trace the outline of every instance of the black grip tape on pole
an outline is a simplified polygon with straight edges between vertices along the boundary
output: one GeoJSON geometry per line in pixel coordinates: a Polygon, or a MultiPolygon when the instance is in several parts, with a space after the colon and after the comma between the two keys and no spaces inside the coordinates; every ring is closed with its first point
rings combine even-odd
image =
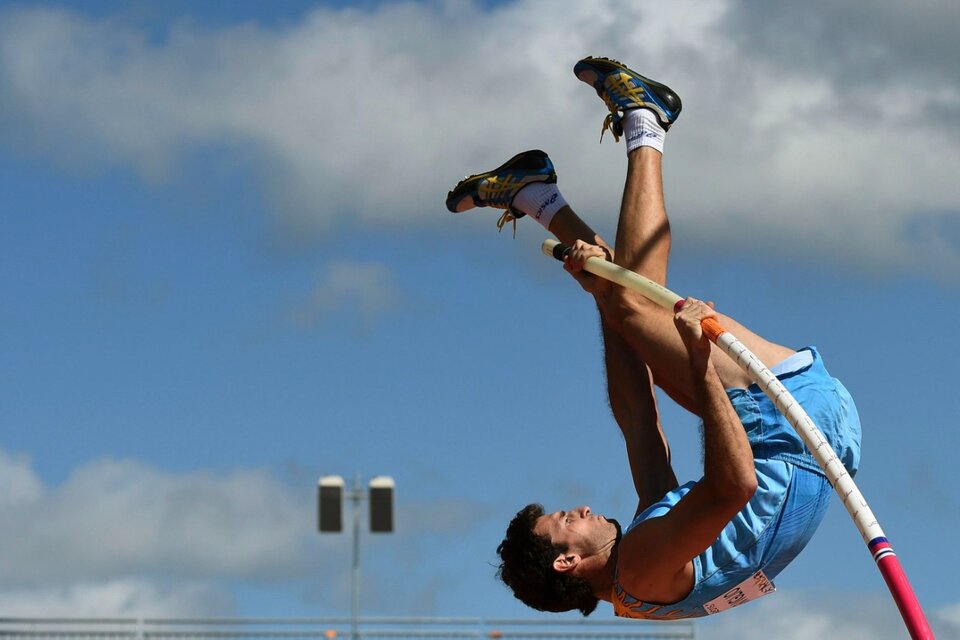
{"type": "Polygon", "coordinates": [[[570,245],[559,243],[553,247],[552,252],[554,258],[559,261],[564,261],[565,256],[571,249],[570,245]]]}

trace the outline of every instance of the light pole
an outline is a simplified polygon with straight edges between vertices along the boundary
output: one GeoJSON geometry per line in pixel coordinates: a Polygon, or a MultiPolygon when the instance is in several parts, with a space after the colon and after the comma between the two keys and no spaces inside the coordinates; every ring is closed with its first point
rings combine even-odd
{"type": "Polygon", "coordinates": [[[352,578],[352,614],[351,618],[352,636],[354,640],[359,639],[360,565],[359,553],[360,527],[360,500],[367,499],[370,507],[369,522],[370,533],[393,533],[393,522],[394,480],[386,476],[378,476],[371,479],[366,492],[361,489],[359,474],[356,473],[352,491],[345,491],[343,478],[339,476],[322,476],[318,482],[318,528],[321,533],[338,533],[342,531],[342,510],[343,498],[353,501],[353,555],[352,578]]]}

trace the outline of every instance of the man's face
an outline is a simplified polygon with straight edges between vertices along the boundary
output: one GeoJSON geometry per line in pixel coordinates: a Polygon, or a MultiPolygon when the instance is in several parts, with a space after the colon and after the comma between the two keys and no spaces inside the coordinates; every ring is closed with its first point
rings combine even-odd
{"type": "Polygon", "coordinates": [[[609,551],[617,542],[618,528],[615,522],[600,515],[593,514],[588,506],[581,506],[568,511],[559,511],[544,515],[537,519],[534,529],[535,534],[548,536],[554,544],[567,547],[569,553],[586,557],[609,551]]]}

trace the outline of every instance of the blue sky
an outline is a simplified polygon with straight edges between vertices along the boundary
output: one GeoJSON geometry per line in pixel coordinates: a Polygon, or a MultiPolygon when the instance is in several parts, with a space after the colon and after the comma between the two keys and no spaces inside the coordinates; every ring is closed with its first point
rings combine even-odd
{"type": "MultiPolygon", "coordinates": [[[[860,486],[894,546],[940,637],[960,637],[960,596],[950,578],[960,567],[947,547],[960,516],[953,466],[958,444],[954,393],[960,258],[960,77],[955,67],[958,17],[954,3],[880,3],[860,21],[843,23],[857,4],[818,2],[799,10],[731,0],[663,5],[606,1],[585,6],[528,0],[510,3],[151,3],[0,3],[0,449],[0,565],[0,610],[6,615],[344,615],[349,611],[350,537],[315,534],[314,485],[320,475],[393,475],[397,485],[397,533],[362,539],[365,615],[531,616],[493,577],[496,547],[508,517],[529,500],[559,509],[579,504],[624,520],[634,511],[626,459],[606,402],[596,313],[578,287],[539,250],[543,229],[521,220],[516,239],[497,233],[489,210],[453,217],[442,206],[446,191],[463,175],[498,164],[521,149],[539,147],[552,154],[566,200],[612,239],[625,164],[623,146],[597,140],[604,107],[570,72],[582,55],[610,55],[671,84],[684,98],[684,115],[666,139],[665,181],[675,240],[669,286],[709,300],[767,337],[794,346],[814,344],[857,399],[865,430],[860,486]]],[[[848,637],[901,637],[896,610],[854,527],[838,501],[808,549],[778,580],[778,596],[703,623],[703,637],[734,638],[756,624],[783,624],[782,637],[808,637],[826,628],[848,637]],[[856,603],[864,618],[851,621],[845,604],[856,603]]],[[[680,478],[699,476],[697,420],[663,401],[663,413],[680,478]]]]}

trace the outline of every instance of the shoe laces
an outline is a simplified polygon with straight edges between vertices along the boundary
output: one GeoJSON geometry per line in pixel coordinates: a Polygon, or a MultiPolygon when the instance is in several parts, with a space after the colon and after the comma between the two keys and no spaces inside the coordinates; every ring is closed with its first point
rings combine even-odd
{"type": "Polygon", "coordinates": [[[610,111],[605,118],[602,125],[600,139],[601,144],[606,131],[609,130],[614,138],[615,143],[619,141],[620,135],[617,131],[620,122],[619,107],[612,99],[607,92],[598,87],[597,92],[610,111]]]}
{"type": "Polygon", "coordinates": [[[613,137],[615,142],[618,142],[620,138],[620,134],[618,134],[618,128],[622,133],[622,129],[620,125],[620,115],[616,113],[608,113],[604,120],[601,128],[600,143],[602,143],[603,137],[606,131],[609,130],[613,137]]]}
{"type": "Polygon", "coordinates": [[[516,239],[517,217],[508,209],[501,215],[496,224],[499,232],[502,232],[503,227],[510,223],[512,223],[513,238],[516,239]]]}

